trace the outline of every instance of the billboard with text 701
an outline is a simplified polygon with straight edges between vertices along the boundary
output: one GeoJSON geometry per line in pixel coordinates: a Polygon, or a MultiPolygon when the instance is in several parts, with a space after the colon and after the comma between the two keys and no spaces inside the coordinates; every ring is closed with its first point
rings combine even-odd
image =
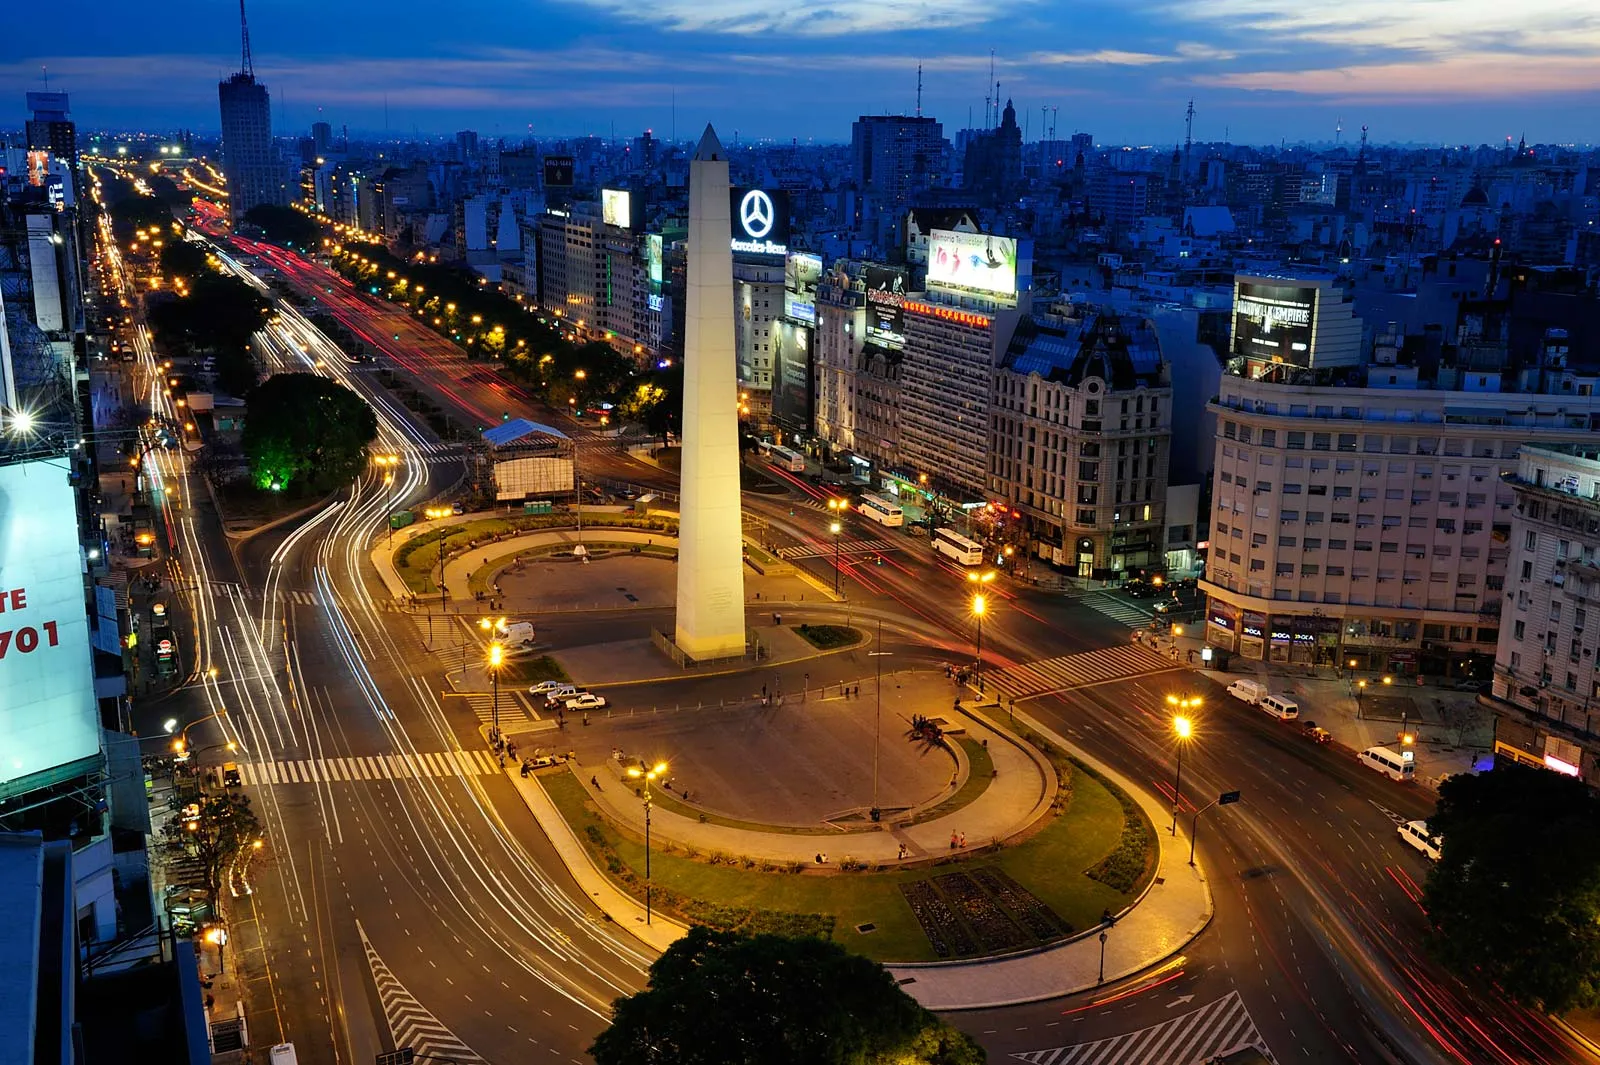
{"type": "Polygon", "coordinates": [[[0,785],[97,755],[100,745],[98,712],[93,687],[92,665],[74,494],[62,460],[41,460],[0,467],[0,785]]]}

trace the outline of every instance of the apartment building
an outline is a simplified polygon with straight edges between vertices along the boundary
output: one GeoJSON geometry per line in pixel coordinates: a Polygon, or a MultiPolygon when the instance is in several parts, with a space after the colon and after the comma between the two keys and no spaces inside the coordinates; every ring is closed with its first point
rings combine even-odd
{"type": "Polygon", "coordinates": [[[1210,407],[1218,424],[1208,573],[1203,587],[1210,597],[1206,635],[1210,642],[1255,660],[1345,665],[1400,674],[1481,675],[1499,640],[1514,499],[1501,475],[1515,472],[1519,447],[1581,443],[1600,427],[1600,402],[1592,395],[1499,392],[1498,375],[1458,376],[1449,389],[1418,387],[1406,375],[1371,366],[1368,373],[1351,373],[1344,384],[1289,384],[1228,374],[1210,407]],[[1401,387],[1374,386],[1393,377],[1401,387]],[[1488,391],[1467,390],[1480,381],[1488,391]]]}
{"type": "Polygon", "coordinates": [[[1597,672],[1597,645],[1600,641],[1600,564],[1595,556],[1600,545],[1600,448],[1590,445],[1522,447],[1514,472],[1504,478],[1514,496],[1502,624],[1494,667],[1492,691],[1496,707],[1495,753],[1502,758],[1580,777],[1592,785],[1600,785],[1600,676],[1597,672]]]}
{"type": "Polygon", "coordinates": [[[1087,578],[1164,563],[1166,508],[1173,394],[1152,323],[1090,311],[1080,316],[1036,315],[1022,320],[995,375],[989,468],[990,497],[1005,500],[1025,520],[1032,553],[1087,578]]]}

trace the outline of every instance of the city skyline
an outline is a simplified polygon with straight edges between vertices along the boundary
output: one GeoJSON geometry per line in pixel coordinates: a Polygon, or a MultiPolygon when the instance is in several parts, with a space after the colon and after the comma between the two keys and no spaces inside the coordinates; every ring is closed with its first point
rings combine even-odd
{"type": "MultiPolygon", "coordinates": [[[[1530,143],[1586,141],[1585,105],[1600,86],[1600,71],[1587,58],[1600,44],[1600,19],[1551,0],[1510,7],[1474,0],[1413,7],[1360,0],[1313,14],[1287,0],[1221,0],[1203,5],[1093,4],[1074,10],[1069,25],[1051,3],[1023,2],[998,17],[971,0],[825,4],[809,0],[778,10],[744,0],[668,0],[645,11],[607,0],[560,4],[538,0],[489,16],[459,18],[417,33],[425,8],[375,25],[353,8],[322,9],[296,1],[250,7],[257,73],[273,92],[275,128],[286,133],[321,119],[367,134],[445,133],[468,127],[492,137],[659,134],[688,140],[708,118],[733,138],[848,141],[850,120],[862,113],[912,113],[921,64],[923,113],[938,117],[949,131],[983,122],[991,48],[1001,99],[1014,99],[1028,139],[1039,139],[1048,107],[1059,137],[1086,130],[1103,143],[1166,144],[1182,141],[1184,107],[1195,99],[1195,139],[1241,143],[1321,142],[1357,140],[1364,123],[1378,143],[1476,144],[1526,136],[1530,143]],[[914,18],[915,31],[893,28],[914,18]]],[[[0,46],[0,91],[16,95],[49,83],[70,93],[82,128],[215,128],[215,83],[238,67],[238,26],[231,5],[178,0],[158,22],[119,8],[75,28],[75,55],[54,53],[40,44],[57,39],[42,9],[23,10],[0,46]]]]}

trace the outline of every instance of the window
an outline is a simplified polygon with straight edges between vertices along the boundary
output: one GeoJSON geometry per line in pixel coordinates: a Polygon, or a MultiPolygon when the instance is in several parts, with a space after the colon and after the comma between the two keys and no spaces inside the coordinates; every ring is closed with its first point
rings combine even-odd
{"type": "Polygon", "coordinates": [[[1279,548],[1293,548],[1297,546],[1297,538],[1294,536],[1279,536],[1278,541],[1279,548]]]}
{"type": "Polygon", "coordinates": [[[1348,549],[1348,541],[1345,539],[1333,538],[1328,541],[1328,546],[1330,551],[1342,551],[1348,549]]]}
{"type": "Polygon", "coordinates": [[[1332,512],[1331,519],[1332,523],[1337,524],[1350,524],[1351,520],[1351,515],[1347,512],[1336,512],[1332,512]]]}
{"type": "Polygon", "coordinates": [[[1283,487],[1283,494],[1288,495],[1299,495],[1302,491],[1302,485],[1296,484],[1285,483],[1283,487]]]}
{"type": "Polygon", "coordinates": [[[1331,449],[1331,434],[1322,432],[1315,432],[1312,437],[1312,450],[1327,451],[1331,449]]]}
{"type": "Polygon", "coordinates": [[[1525,549],[1529,551],[1534,551],[1537,547],[1537,533],[1531,530],[1526,532],[1525,549]]]}
{"type": "Polygon", "coordinates": [[[1260,435],[1260,442],[1263,446],[1276,447],[1276,431],[1272,429],[1262,429],[1260,435]]]}
{"type": "Polygon", "coordinates": [[[1296,523],[1301,519],[1298,510],[1286,510],[1281,511],[1280,518],[1280,524],[1296,523]]]}
{"type": "Polygon", "coordinates": [[[1263,571],[1265,567],[1265,561],[1258,558],[1251,558],[1249,568],[1251,572],[1263,571]]]}
{"type": "Polygon", "coordinates": [[[1304,539],[1302,546],[1304,550],[1310,551],[1313,550],[1320,550],[1322,546],[1322,542],[1321,538],[1315,537],[1308,537],[1304,539]]]}
{"type": "Polygon", "coordinates": [[[1344,499],[1347,500],[1353,497],[1353,489],[1348,486],[1334,486],[1333,493],[1333,499],[1338,500],[1344,499]]]}
{"type": "Polygon", "coordinates": [[[1373,549],[1373,543],[1369,540],[1358,540],[1355,541],[1355,550],[1358,552],[1371,552],[1373,549]]]}
{"type": "Polygon", "coordinates": [[[1281,577],[1294,575],[1295,566],[1291,563],[1277,563],[1275,571],[1275,575],[1281,577]]]}
{"type": "Polygon", "coordinates": [[[1331,577],[1344,577],[1346,573],[1345,567],[1341,565],[1328,565],[1326,568],[1327,575],[1331,577]]]}
{"type": "Polygon", "coordinates": [[[1098,462],[1080,461],[1078,475],[1079,479],[1085,481],[1098,481],[1098,462]]]}
{"type": "Polygon", "coordinates": [[[1252,547],[1259,547],[1265,546],[1267,542],[1267,536],[1263,533],[1254,533],[1252,536],[1252,547]]]}
{"type": "Polygon", "coordinates": [[[1328,486],[1324,485],[1313,484],[1308,487],[1308,494],[1314,496],[1325,496],[1328,490],[1328,486]]]}
{"type": "Polygon", "coordinates": [[[1319,566],[1315,564],[1302,564],[1300,568],[1300,575],[1303,577],[1313,577],[1319,575],[1319,566]]]}
{"type": "Polygon", "coordinates": [[[1306,442],[1306,435],[1304,431],[1289,431],[1287,434],[1287,448],[1294,450],[1300,450],[1305,448],[1306,442]]]}

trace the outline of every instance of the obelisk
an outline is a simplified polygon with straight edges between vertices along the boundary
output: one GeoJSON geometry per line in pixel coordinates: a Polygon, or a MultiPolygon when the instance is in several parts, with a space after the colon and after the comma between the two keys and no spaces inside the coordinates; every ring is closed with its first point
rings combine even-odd
{"type": "Polygon", "coordinates": [[[736,371],[734,335],[729,164],[714,130],[708,124],[691,163],[689,186],[678,580],[675,641],[679,649],[695,660],[741,655],[745,650],[745,626],[736,371]]]}

